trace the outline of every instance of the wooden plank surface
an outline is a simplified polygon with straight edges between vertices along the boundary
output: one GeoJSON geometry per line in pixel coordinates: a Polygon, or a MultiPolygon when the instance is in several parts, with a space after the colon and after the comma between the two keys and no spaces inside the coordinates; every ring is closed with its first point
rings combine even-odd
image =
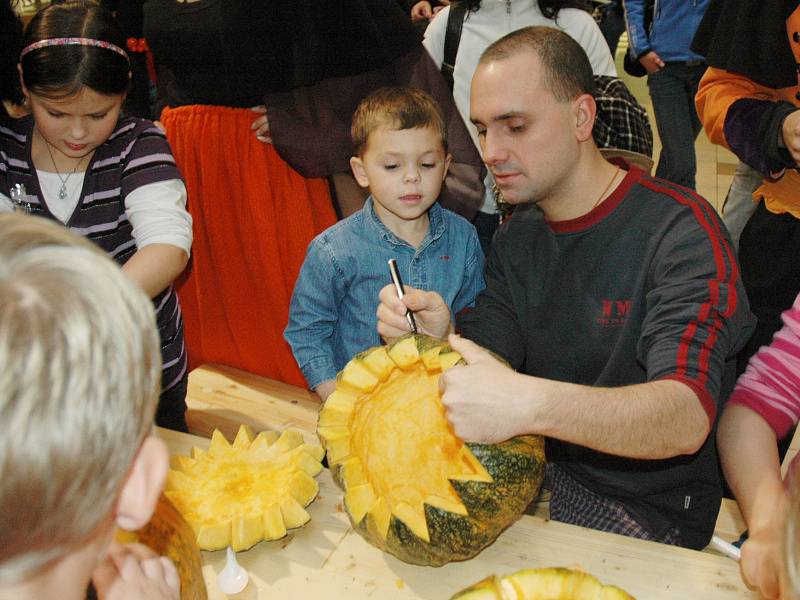
{"type": "Polygon", "coordinates": [[[229,440],[234,438],[240,424],[248,424],[256,431],[292,428],[299,429],[310,441],[315,440],[316,421],[320,403],[318,397],[310,391],[229,367],[209,364],[197,368],[190,372],[186,399],[188,408],[186,418],[190,433],[210,438],[214,428],[219,428],[229,440]]]}
{"type": "MultiPolygon", "coordinates": [[[[737,600],[757,598],[741,584],[737,563],[725,557],[590,530],[526,515],[502,534],[498,540],[474,559],[437,568],[408,565],[372,547],[353,531],[342,509],[341,494],[326,469],[318,477],[320,491],[317,499],[308,509],[313,520],[305,527],[292,531],[282,540],[261,543],[238,555],[239,562],[248,570],[252,581],[246,590],[232,598],[249,600],[371,598],[404,600],[421,599],[446,599],[460,589],[492,573],[509,573],[522,568],[552,566],[580,567],[605,582],[620,586],[639,599],[737,600]]],[[[218,590],[214,580],[225,564],[225,552],[203,552],[204,572],[210,600],[223,600],[227,597],[218,590]]],[[[188,454],[192,445],[207,448],[208,439],[159,429],[172,453],[188,454]]]]}
{"type": "MultiPolygon", "coordinates": [[[[229,439],[233,439],[241,423],[246,423],[258,431],[266,429],[281,430],[289,426],[301,430],[310,442],[317,443],[314,434],[319,404],[317,396],[307,390],[254,375],[245,371],[219,365],[208,364],[193,370],[189,377],[187,397],[187,422],[192,433],[209,438],[214,428],[219,428],[229,439]]],[[[723,500],[716,526],[715,533],[727,541],[737,540],[746,527],[734,500],[723,500]]],[[[547,516],[547,503],[539,503],[529,508],[528,513],[540,516],[547,516]]],[[[800,437],[796,434],[787,457],[794,456],[800,446],[800,437]]]]}

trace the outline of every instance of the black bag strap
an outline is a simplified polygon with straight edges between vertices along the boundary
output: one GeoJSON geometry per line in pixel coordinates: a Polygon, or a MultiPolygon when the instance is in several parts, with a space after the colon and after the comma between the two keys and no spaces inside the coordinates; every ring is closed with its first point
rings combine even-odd
{"type": "Polygon", "coordinates": [[[441,72],[452,92],[454,85],[454,79],[453,75],[455,66],[457,51],[459,46],[463,23],[466,13],[466,6],[461,2],[454,2],[449,5],[449,12],[444,45],[443,60],[441,67],[441,72]]]}

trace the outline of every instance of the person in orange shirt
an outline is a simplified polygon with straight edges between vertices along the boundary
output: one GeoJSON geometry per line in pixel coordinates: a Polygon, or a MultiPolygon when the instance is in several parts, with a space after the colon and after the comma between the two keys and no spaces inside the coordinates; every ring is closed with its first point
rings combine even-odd
{"type": "Polygon", "coordinates": [[[758,205],[741,233],[739,252],[743,281],[759,323],[755,333],[739,358],[739,371],[743,370],[749,358],[760,346],[768,344],[772,336],[781,327],[780,314],[791,306],[800,288],[800,263],[796,258],[800,252],[800,149],[800,87],[798,83],[798,64],[800,60],[800,1],[794,0],[714,0],[708,9],[693,43],[693,49],[706,57],[709,67],[701,81],[696,99],[698,114],[711,141],[727,147],[763,179],[752,194],[758,205]]]}

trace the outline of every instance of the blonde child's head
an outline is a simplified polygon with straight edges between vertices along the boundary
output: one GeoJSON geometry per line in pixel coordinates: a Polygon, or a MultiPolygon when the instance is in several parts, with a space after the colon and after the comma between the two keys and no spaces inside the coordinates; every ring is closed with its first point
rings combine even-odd
{"type": "Polygon", "coordinates": [[[148,519],[163,481],[165,454],[155,458],[151,484],[159,488],[139,497],[141,514],[120,500],[133,481],[152,476],[142,472],[142,454],[150,455],[149,434],[160,387],[161,365],[159,342],[151,300],[107,257],[88,242],[50,221],[25,215],[0,214],[0,421],[3,427],[0,452],[0,586],[21,581],[79,548],[95,536],[112,530],[114,524],[135,527],[148,519]]]}
{"type": "Polygon", "coordinates": [[[351,127],[351,136],[356,154],[362,156],[368,144],[370,135],[380,127],[402,130],[431,127],[441,139],[442,148],[447,152],[447,131],[442,111],[437,102],[427,93],[419,89],[407,87],[384,87],[373,92],[360,103],[354,115],[351,127]]]}

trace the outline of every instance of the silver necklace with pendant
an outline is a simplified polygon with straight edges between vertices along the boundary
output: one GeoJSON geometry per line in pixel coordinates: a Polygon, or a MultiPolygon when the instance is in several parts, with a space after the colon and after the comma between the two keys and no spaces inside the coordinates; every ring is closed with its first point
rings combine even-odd
{"type": "Polygon", "coordinates": [[[58,198],[63,201],[67,196],[67,184],[70,178],[77,170],[86,156],[80,158],[80,159],[73,169],[63,178],[56,165],[52,151],[49,142],[45,140],[45,146],[51,159],[55,172],[61,183],[58,193],[58,198]]]}

